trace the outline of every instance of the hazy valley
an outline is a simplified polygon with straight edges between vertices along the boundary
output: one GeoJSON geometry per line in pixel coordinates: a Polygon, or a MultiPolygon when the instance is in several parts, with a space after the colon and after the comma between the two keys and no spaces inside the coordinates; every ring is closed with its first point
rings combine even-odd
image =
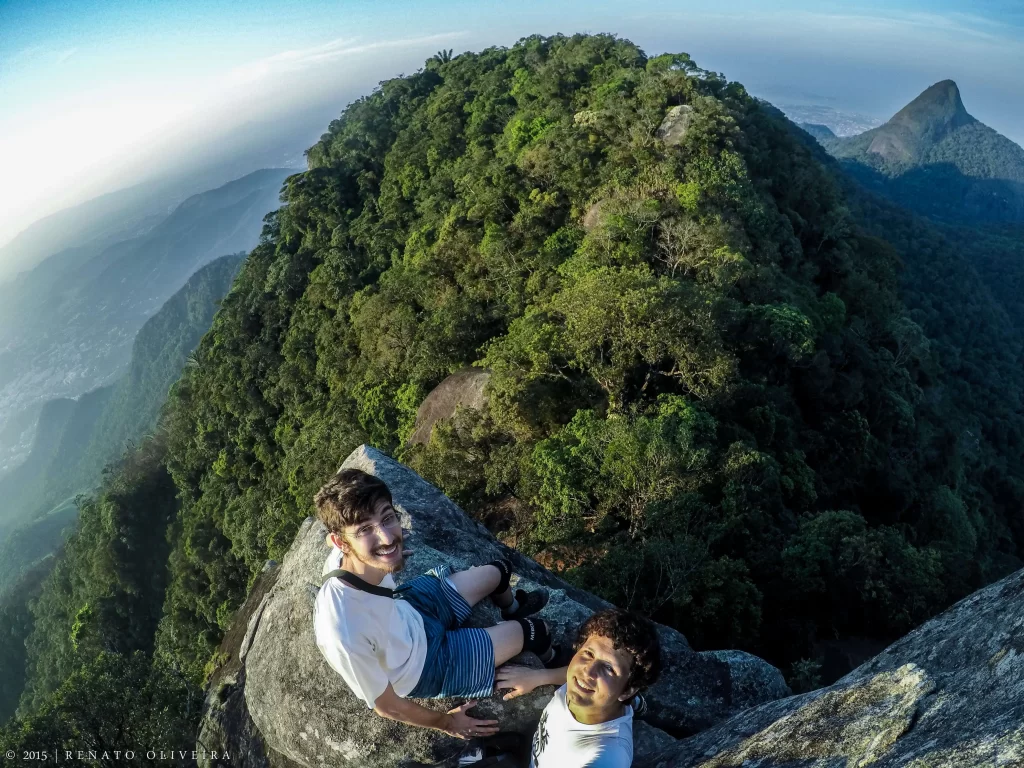
{"type": "Polygon", "coordinates": [[[0,433],[3,439],[0,473],[11,469],[26,457],[32,430],[23,424],[47,399],[77,397],[93,388],[109,384],[124,374],[137,329],[200,267],[217,256],[251,249],[258,239],[265,213],[276,208],[282,182],[292,170],[264,170],[186,200],[144,234],[99,248],[95,246],[65,250],[44,260],[35,268],[0,286],[0,433]]]}

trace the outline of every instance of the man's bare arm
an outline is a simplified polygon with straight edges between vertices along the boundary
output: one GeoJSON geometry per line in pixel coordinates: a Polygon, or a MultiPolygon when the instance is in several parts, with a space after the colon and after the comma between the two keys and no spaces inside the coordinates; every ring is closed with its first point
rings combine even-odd
{"type": "Polygon", "coordinates": [[[541,668],[539,669],[513,665],[507,665],[497,669],[495,686],[499,689],[511,689],[502,698],[508,700],[525,694],[540,686],[547,685],[561,685],[567,681],[568,667],[563,667],[551,669],[541,668]]]}
{"type": "Polygon", "coordinates": [[[398,696],[389,682],[386,689],[375,701],[374,711],[381,716],[414,726],[433,729],[464,739],[494,735],[498,730],[498,720],[479,720],[465,713],[476,705],[476,701],[470,701],[446,713],[438,712],[427,708],[415,702],[398,696]]]}

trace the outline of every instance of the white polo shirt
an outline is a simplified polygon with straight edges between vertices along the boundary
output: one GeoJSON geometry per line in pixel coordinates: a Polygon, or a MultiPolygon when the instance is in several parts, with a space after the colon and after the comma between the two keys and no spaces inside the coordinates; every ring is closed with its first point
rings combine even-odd
{"type": "Polygon", "coordinates": [[[633,759],[632,708],[625,705],[623,716],[607,722],[593,725],[579,723],[568,708],[566,697],[566,685],[562,685],[556,692],[542,713],[532,744],[530,768],[629,768],[633,759]]]}
{"type": "MultiPolygon", "coordinates": [[[[320,588],[314,607],[314,626],[317,645],[331,667],[340,674],[352,691],[371,708],[390,682],[397,695],[405,697],[414,689],[421,675],[427,651],[427,643],[421,615],[408,602],[372,594],[354,588],[334,577],[320,588]]],[[[342,551],[334,548],[325,563],[322,576],[341,567],[342,551]]],[[[393,589],[396,583],[389,573],[379,586],[393,589]]]]}

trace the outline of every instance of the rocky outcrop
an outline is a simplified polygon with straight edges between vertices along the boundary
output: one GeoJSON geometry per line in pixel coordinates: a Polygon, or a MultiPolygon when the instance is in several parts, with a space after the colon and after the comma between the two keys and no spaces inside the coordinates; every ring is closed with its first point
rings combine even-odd
{"type": "Polygon", "coordinates": [[[965,109],[958,87],[953,80],[945,80],[931,86],[892,117],[887,123],[876,130],[867,152],[880,155],[892,162],[914,162],[923,147],[939,141],[954,130],[977,121],[965,109]]]}
{"type": "Polygon", "coordinates": [[[204,714],[197,742],[200,768],[225,768],[242,764],[248,768],[297,768],[296,764],[268,749],[249,716],[244,697],[246,669],[243,662],[252,640],[252,630],[257,625],[261,609],[265,606],[264,598],[276,583],[280,570],[276,561],[267,561],[263,572],[254,584],[245,603],[235,616],[231,629],[223,639],[216,658],[219,662],[209,681],[204,706],[204,714]],[[213,754],[219,755],[217,759],[210,759],[213,754]]]}
{"type": "Polygon", "coordinates": [[[693,107],[689,105],[678,105],[670,109],[656,132],[656,136],[669,146],[677,145],[683,141],[691,123],[694,115],[693,107]]]}
{"type": "Polygon", "coordinates": [[[1024,570],[972,595],[925,624],[829,688],[757,707],[698,735],[668,747],[651,763],[659,768],[724,768],[728,766],[787,768],[833,768],[870,765],[879,768],[937,768],[941,766],[1024,766],[1024,574],[1024,570]]]}
{"type": "Polygon", "coordinates": [[[409,444],[425,444],[429,442],[433,426],[439,421],[451,418],[459,407],[481,411],[487,406],[487,398],[484,390],[490,378],[490,371],[478,368],[466,368],[447,377],[430,392],[418,408],[414,431],[408,440],[409,444]]]}
{"type": "Polygon", "coordinates": [[[601,222],[606,213],[609,206],[609,199],[601,199],[590,205],[584,215],[582,221],[582,225],[585,231],[589,232],[595,229],[601,222]]]}
{"type": "MultiPolygon", "coordinates": [[[[235,765],[272,765],[275,752],[292,765],[374,768],[451,764],[466,744],[435,732],[412,728],[378,717],[352,695],[319,654],[312,632],[312,609],[327,548],[323,526],[311,518],[302,525],[271,586],[254,606],[252,597],[238,620],[247,624],[245,632],[233,628],[234,644],[222,652],[241,661],[218,695],[211,689],[203,726],[205,749],[234,747],[234,752],[254,755],[252,762],[236,760],[235,765]]],[[[541,613],[564,643],[570,641],[581,621],[607,604],[598,598],[568,585],[530,559],[506,548],[434,487],[407,468],[366,446],[357,449],[343,464],[379,475],[389,486],[408,533],[407,544],[414,552],[398,581],[444,563],[460,569],[504,555],[513,561],[522,587],[546,587],[550,599],[541,613]]],[[[647,693],[650,716],[636,730],[636,765],[647,762],[673,742],[666,729],[677,735],[694,733],[748,707],[789,694],[780,673],[762,660],[741,652],[695,653],[680,633],[660,627],[667,663],[662,680],[647,693]]],[[[548,687],[506,703],[498,695],[479,702],[480,715],[498,718],[504,729],[529,737],[553,689],[548,687]]],[[[474,610],[472,624],[487,625],[498,621],[497,611],[486,601],[474,610]]],[[[447,709],[460,702],[439,700],[428,705],[447,709]]],[[[524,654],[516,663],[538,663],[534,657],[524,654]]]]}

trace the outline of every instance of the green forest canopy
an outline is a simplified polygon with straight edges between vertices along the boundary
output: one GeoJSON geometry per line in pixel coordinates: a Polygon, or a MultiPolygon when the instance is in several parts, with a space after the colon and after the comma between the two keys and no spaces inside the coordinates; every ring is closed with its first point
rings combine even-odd
{"type": "Polygon", "coordinates": [[[528,554],[556,556],[573,582],[682,630],[697,647],[741,647],[785,667],[817,655],[819,642],[859,636],[887,642],[978,586],[1019,567],[1024,549],[1020,338],[971,267],[936,230],[842,182],[827,155],[735,84],[697,68],[685,53],[648,58],[634,44],[606,35],[522,39],[513,47],[432,60],[417,74],[390,81],[350,106],[308,153],[309,171],[288,178],[282,200],[166,406],[163,437],[113,475],[83,513],[79,532],[38,600],[23,714],[44,711],[76,668],[101,674],[106,653],[151,653],[159,673],[201,688],[214,648],[266,559],[284,554],[318,487],[350,450],[364,441],[399,455],[528,554]],[[446,375],[469,364],[492,370],[489,411],[458,416],[421,449],[405,447],[419,402],[446,375]],[[694,117],[681,144],[668,146],[656,132],[669,107],[691,105],[694,117]],[[161,616],[152,612],[165,584],[137,567],[168,551],[169,572],[161,616]],[[111,519],[137,547],[112,547],[111,519]],[[170,524],[166,551],[148,528],[170,524]]]}

